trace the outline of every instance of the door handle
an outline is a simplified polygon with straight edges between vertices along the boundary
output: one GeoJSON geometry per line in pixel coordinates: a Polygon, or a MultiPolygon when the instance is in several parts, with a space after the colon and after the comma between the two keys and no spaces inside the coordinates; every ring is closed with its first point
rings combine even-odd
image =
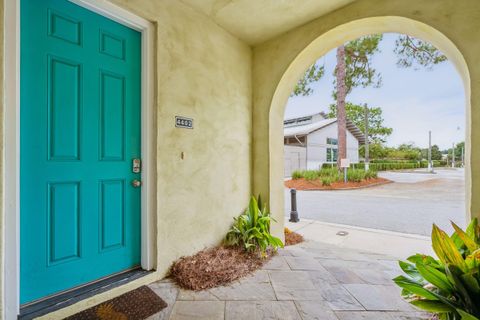
{"type": "Polygon", "coordinates": [[[139,180],[137,179],[133,179],[135,180],[132,180],[131,185],[135,188],[139,188],[142,184],[143,183],[139,180]]]}

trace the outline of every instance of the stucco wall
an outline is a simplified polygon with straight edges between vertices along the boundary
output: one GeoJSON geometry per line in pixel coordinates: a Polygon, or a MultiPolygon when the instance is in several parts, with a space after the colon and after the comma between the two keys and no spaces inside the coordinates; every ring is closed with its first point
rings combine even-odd
{"type": "MultiPolygon", "coordinates": [[[[282,123],[286,101],[297,80],[308,66],[320,57],[340,44],[366,34],[389,32],[406,33],[429,41],[443,51],[456,66],[465,84],[467,107],[466,111],[467,125],[467,169],[466,174],[468,210],[475,216],[480,216],[480,198],[472,196],[480,192],[480,148],[474,148],[480,144],[480,43],[478,39],[478,30],[480,26],[480,12],[477,0],[426,0],[422,1],[414,0],[359,0],[349,5],[254,47],[253,64],[253,83],[254,91],[253,104],[254,152],[253,156],[254,180],[254,192],[269,193],[272,212],[284,212],[282,176],[283,170],[282,158],[277,156],[282,147],[282,123]]],[[[283,214],[279,214],[276,218],[282,221],[283,214]]]]}
{"type": "MultiPolygon", "coordinates": [[[[171,263],[178,258],[217,244],[221,241],[233,221],[233,217],[239,215],[248,203],[251,192],[251,48],[221,28],[210,19],[178,1],[142,1],[114,0],[116,4],[129,10],[154,23],[156,27],[156,71],[155,114],[150,115],[155,119],[155,147],[157,161],[156,184],[156,250],[157,254],[156,273],[125,286],[86,300],[48,316],[50,318],[60,318],[137,286],[164,277],[171,263]],[[175,128],[175,114],[194,118],[194,130],[175,128]]],[[[2,20],[0,28],[2,35],[4,25],[2,20]]]]}
{"type": "MultiPolygon", "coordinates": [[[[0,25],[0,134],[3,133],[3,122],[4,100],[4,41],[3,22],[0,25]]],[[[0,253],[3,253],[4,247],[4,241],[3,232],[4,228],[3,217],[4,217],[3,210],[3,185],[4,184],[0,183],[0,253]]],[[[0,254],[0,285],[0,318],[3,313],[4,307],[2,302],[3,302],[4,291],[3,286],[3,273],[4,267],[3,254],[0,254]]],[[[4,1],[0,0],[0,21],[4,21],[4,1]]],[[[0,157],[0,181],[3,181],[3,157],[0,157]]],[[[0,139],[0,150],[3,150],[3,139],[0,139]]]]}
{"type": "Polygon", "coordinates": [[[180,256],[191,254],[203,248],[219,243],[229,227],[233,217],[241,213],[247,204],[251,189],[251,164],[250,160],[251,144],[251,51],[249,47],[222,29],[206,17],[178,1],[142,1],[114,0],[115,3],[155,23],[157,28],[157,37],[156,41],[157,85],[156,117],[157,121],[157,234],[158,270],[164,275],[171,263],[180,256]],[[183,115],[194,119],[194,130],[174,128],[174,115],[183,115]],[[184,159],[180,159],[183,151],[184,159]]]}

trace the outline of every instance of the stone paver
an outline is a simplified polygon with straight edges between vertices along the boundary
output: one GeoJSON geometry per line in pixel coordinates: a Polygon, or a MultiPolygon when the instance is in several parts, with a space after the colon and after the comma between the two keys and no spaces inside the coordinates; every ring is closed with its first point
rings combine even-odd
{"type": "Polygon", "coordinates": [[[252,302],[248,301],[228,301],[226,305],[225,318],[227,320],[259,320],[268,319],[275,320],[273,319],[284,320],[303,320],[298,313],[293,301],[256,301],[252,302]]]}
{"type": "Polygon", "coordinates": [[[413,307],[404,301],[400,296],[400,288],[392,285],[379,285],[357,284],[347,284],[343,286],[368,310],[373,310],[377,311],[381,310],[388,311],[414,311],[413,307]]]}
{"type": "Polygon", "coordinates": [[[284,256],[280,255],[273,257],[268,263],[264,265],[262,269],[265,270],[290,270],[290,268],[288,264],[285,260],[284,256]]]}
{"type": "Polygon", "coordinates": [[[320,293],[314,285],[308,273],[304,271],[272,271],[270,274],[272,285],[278,300],[314,300],[321,299],[320,293]]]}
{"type": "Polygon", "coordinates": [[[330,308],[326,302],[321,300],[316,300],[312,301],[295,301],[295,305],[296,305],[302,319],[305,320],[338,320],[338,319],[334,312],[330,308]]]}
{"type": "Polygon", "coordinates": [[[312,257],[284,257],[284,258],[292,270],[316,270],[325,271],[325,269],[317,260],[312,257]]]}
{"type": "Polygon", "coordinates": [[[343,285],[324,285],[318,288],[321,295],[328,305],[332,310],[366,310],[349,292],[343,285]]]}
{"type": "Polygon", "coordinates": [[[225,301],[177,301],[174,306],[170,319],[173,320],[187,320],[191,319],[200,320],[224,320],[225,301]]]}
{"type": "Polygon", "coordinates": [[[417,312],[395,312],[373,311],[362,311],[350,312],[340,311],[335,313],[339,320],[411,320],[426,319],[430,319],[431,315],[425,313],[417,312]]]}
{"type": "Polygon", "coordinates": [[[220,300],[227,301],[246,301],[269,300],[275,300],[275,294],[270,283],[238,282],[228,286],[225,286],[209,289],[209,293],[210,292],[220,300]]]}
{"type": "Polygon", "coordinates": [[[153,290],[168,303],[168,307],[161,312],[149,318],[149,320],[219,319],[234,320],[238,319],[320,320],[403,320],[428,319],[427,315],[417,311],[400,297],[400,289],[394,285],[391,279],[400,273],[397,262],[389,256],[357,250],[341,248],[334,245],[311,241],[307,241],[298,245],[279,250],[279,254],[262,268],[253,274],[229,285],[196,292],[177,288],[175,284],[165,280],[149,285],[153,290]]]}
{"type": "Polygon", "coordinates": [[[150,288],[157,294],[167,303],[167,307],[160,312],[148,318],[147,320],[165,320],[169,319],[171,313],[176,300],[178,295],[179,289],[172,282],[168,281],[159,281],[161,282],[156,282],[149,285],[150,288]]]}

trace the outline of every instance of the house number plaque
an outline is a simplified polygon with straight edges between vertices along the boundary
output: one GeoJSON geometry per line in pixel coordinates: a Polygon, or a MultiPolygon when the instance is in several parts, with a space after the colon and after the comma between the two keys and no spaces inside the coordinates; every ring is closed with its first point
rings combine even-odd
{"type": "Polygon", "coordinates": [[[193,119],[180,116],[175,116],[175,127],[179,128],[192,129],[193,129],[193,119]]]}

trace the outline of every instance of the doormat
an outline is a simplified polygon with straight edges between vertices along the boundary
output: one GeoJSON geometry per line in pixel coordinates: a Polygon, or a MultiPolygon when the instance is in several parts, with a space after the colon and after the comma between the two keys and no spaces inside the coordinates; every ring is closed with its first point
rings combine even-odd
{"type": "Polygon", "coordinates": [[[164,309],[168,305],[156,293],[146,286],[142,286],[132,291],[126,293],[88,309],[66,318],[68,320],[142,320],[164,309]]]}

